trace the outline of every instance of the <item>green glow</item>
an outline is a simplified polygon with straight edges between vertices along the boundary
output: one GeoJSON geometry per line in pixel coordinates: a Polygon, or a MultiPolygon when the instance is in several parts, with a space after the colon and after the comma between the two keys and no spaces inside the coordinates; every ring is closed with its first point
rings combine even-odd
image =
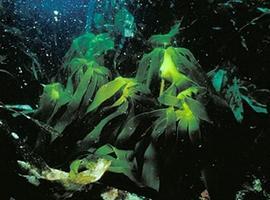
{"type": "Polygon", "coordinates": [[[177,118],[178,121],[185,121],[186,124],[191,123],[189,122],[193,123],[195,118],[194,114],[193,113],[187,104],[187,103],[184,102],[182,105],[182,109],[181,110],[177,110],[175,111],[177,118]]]}
{"type": "Polygon", "coordinates": [[[181,76],[177,69],[176,65],[175,64],[172,59],[170,52],[169,54],[169,49],[166,49],[164,53],[164,57],[163,62],[160,68],[161,75],[161,79],[162,78],[168,81],[172,82],[176,82],[181,76]]]}
{"type": "Polygon", "coordinates": [[[63,94],[63,89],[60,83],[51,83],[53,84],[45,85],[44,88],[44,93],[48,93],[47,94],[51,100],[55,102],[60,99],[61,95],[62,92],[63,94]]]}
{"type": "Polygon", "coordinates": [[[87,111],[88,112],[94,111],[96,109],[103,103],[113,97],[119,92],[122,95],[109,107],[116,107],[121,105],[126,102],[129,98],[133,98],[137,92],[141,92],[144,93],[148,90],[145,90],[144,86],[138,82],[134,79],[130,78],[117,77],[117,78],[110,82],[100,87],[96,94],[96,95],[92,103],[89,107],[87,111]]]}
{"type": "Polygon", "coordinates": [[[184,100],[184,98],[189,97],[193,96],[191,95],[193,94],[197,94],[199,91],[198,87],[192,86],[187,89],[181,92],[177,95],[177,98],[181,100],[184,100]]]}
{"type": "Polygon", "coordinates": [[[52,98],[55,102],[56,101],[60,98],[60,94],[59,91],[54,88],[53,88],[51,92],[51,100],[52,98]]]}

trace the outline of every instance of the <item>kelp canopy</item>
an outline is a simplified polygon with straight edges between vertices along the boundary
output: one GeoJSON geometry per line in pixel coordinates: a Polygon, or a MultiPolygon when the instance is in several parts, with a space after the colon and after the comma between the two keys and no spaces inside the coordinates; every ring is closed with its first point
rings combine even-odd
{"type": "Polygon", "coordinates": [[[186,48],[175,47],[173,40],[181,24],[177,23],[167,35],[154,35],[148,41],[155,46],[150,53],[146,53],[139,62],[139,66],[135,77],[113,76],[109,69],[103,66],[105,52],[114,48],[114,39],[107,33],[97,34],[87,33],[75,39],[65,58],[64,69],[66,73],[65,81],[56,82],[44,86],[44,92],[40,100],[40,104],[35,117],[52,127],[57,132],[51,136],[45,149],[58,148],[55,144],[72,138],[77,140],[70,141],[69,151],[78,155],[95,156],[110,161],[111,165],[108,170],[115,173],[121,173],[127,176],[139,186],[149,187],[159,192],[164,173],[161,159],[166,151],[171,151],[166,143],[173,141],[178,145],[182,145],[178,142],[188,135],[193,144],[199,144],[204,134],[200,128],[202,123],[214,124],[208,113],[207,109],[210,101],[225,107],[231,108],[237,121],[241,122],[243,115],[243,108],[241,99],[245,100],[256,112],[267,113],[266,106],[258,102],[249,94],[239,93],[241,86],[239,79],[227,75],[226,69],[216,69],[207,74],[203,70],[191,52],[186,48]],[[227,87],[226,82],[232,82],[231,86],[227,87]]]}
{"type": "MultiPolygon", "coordinates": [[[[5,109],[14,114],[14,118],[21,116],[30,120],[39,127],[35,143],[30,149],[25,148],[27,153],[33,151],[37,157],[42,158],[39,164],[30,159],[32,153],[18,161],[19,166],[24,170],[22,176],[34,185],[40,185],[42,181],[47,181],[60,184],[67,193],[58,198],[68,198],[76,192],[84,190],[91,184],[102,182],[107,176],[124,177],[128,183],[141,188],[146,188],[153,192],[162,192],[166,195],[171,190],[165,185],[177,182],[177,178],[173,177],[172,173],[178,174],[177,169],[185,171],[185,162],[191,162],[180,157],[179,153],[186,147],[192,152],[202,147],[208,134],[207,130],[213,129],[223,123],[220,119],[216,118],[211,107],[221,109],[228,113],[237,123],[242,123],[245,118],[245,109],[247,108],[264,115],[268,114],[267,105],[269,98],[269,90],[259,90],[253,85],[237,76],[232,63],[227,62],[207,73],[203,69],[191,51],[177,45],[175,37],[180,33],[181,24],[178,20],[166,34],[153,35],[148,40],[149,49],[144,51],[142,58],[137,60],[138,66],[133,76],[128,76],[120,70],[116,72],[114,66],[108,66],[107,57],[108,52],[112,51],[116,54],[117,38],[119,34],[128,38],[133,37],[134,25],[134,18],[126,9],[120,9],[114,20],[115,24],[114,30],[117,34],[111,32],[99,33],[85,33],[74,39],[70,48],[64,58],[64,62],[59,72],[60,76],[54,77],[52,82],[43,85],[43,92],[40,98],[38,108],[32,112],[31,117],[23,112],[14,111],[14,107],[1,105],[1,109],[5,109]],[[127,28],[120,25],[127,19],[130,23],[125,24],[130,32],[125,32],[127,28]],[[182,159],[183,163],[175,164],[177,158],[182,159]],[[263,94],[264,98],[257,98],[258,93],[263,94]],[[49,157],[54,153],[54,159],[49,157]]],[[[10,134],[15,140],[25,144],[19,137],[10,134]]],[[[211,190],[205,177],[205,186],[211,190]]]]}

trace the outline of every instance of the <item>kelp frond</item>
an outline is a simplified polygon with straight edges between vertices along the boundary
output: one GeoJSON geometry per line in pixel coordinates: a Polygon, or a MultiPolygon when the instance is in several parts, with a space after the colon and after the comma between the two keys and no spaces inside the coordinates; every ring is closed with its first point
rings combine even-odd
{"type": "MultiPolygon", "coordinates": [[[[85,33],[85,34],[75,39],[72,44],[69,50],[65,56],[65,61],[68,62],[72,59],[76,57],[77,58],[84,58],[91,61],[92,60],[96,61],[96,62],[100,61],[99,57],[107,51],[114,48],[114,41],[113,41],[108,33],[104,33],[96,35],[92,33],[85,33]]],[[[99,62],[99,64],[104,64],[101,62],[99,62]]]]}
{"type": "Polygon", "coordinates": [[[119,106],[128,100],[128,98],[135,98],[136,100],[136,94],[140,92],[141,94],[146,93],[147,93],[147,89],[140,83],[135,79],[129,78],[117,77],[116,79],[102,86],[97,92],[95,97],[93,101],[87,110],[87,113],[92,111],[96,109],[103,103],[112,97],[114,97],[119,91],[120,93],[120,97],[116,100],[114,102],[110,107],[114,107],[119,106]]]}
{"type": "Polygon", "coordinates": [[[181,23],[179,20],[174,26],[172,26],[170,31],[166,34],[162,34],[154,35],[149,38],[149,42],[154,46],[160,46],[164,47],[172,45],[172,41],[173,39],[179,32],[180,27],[181,23]]]}
{"type": "Polygon", "coordinates": [[[145,54],[141,61],[140,61],[138,70],[136,75],[136,79],[141,82],[145,84],[150,90],[156,94],[155,90],[159,89],[159,95],[163,95],[161,94],[173,84],[179,91],[193,85],[207,88],[209,84],[207,80],[207,76],[202,70],[196,59],[194,57],[191,52],[184,48],[179,48],[169,47],[167,48],[155,48],[151,53],[145,54]],[[160,84],[158,89],[157,84],[160,84]]]}
{"type": "MultiPolygon", "coordinates": [[[[228,104],[234,114],[235,118],[238,122],[242,122],[244,118],[244,103],[247,103],[255,112],[260,113],[267,114],[268,112],[266,103],[261,103],[256,100],[255,94],[257,90],[256,87],[249,87],[251,84],[244,82],[234,75],[234,71],[230,69],[222,68],[218,68],[208,73],[208,75],[211,79],[216,92],[220,93],[224,98],[228,104]]],[[[269,99],[270,94],[270,90],[264,90],[263,93],[267,95],[269,99]]],[[[232,63],[227,64],[233,69],[232,63]]]]}

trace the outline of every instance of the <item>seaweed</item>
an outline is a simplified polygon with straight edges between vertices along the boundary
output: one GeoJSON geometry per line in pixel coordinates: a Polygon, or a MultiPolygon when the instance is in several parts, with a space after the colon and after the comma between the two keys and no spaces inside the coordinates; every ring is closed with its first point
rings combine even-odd
{"type": "Polygon", "coordinates": [[[127,9],[123,8],[116,13],[114,20],[114,25],[115,33],[117,33],[127,38],[132,37],[134,37],[135,27],[135,21],[134,17],[127,9]]]}
{"type": "MultiPolygon", "coordinates": [[[[268,114],[267,105],[267,100],[261,102],[255,98],[256,94],[261,91],[243,81],[232,72],[232,66],[216,68],[207,74],[202,69],[197,60],[188,49],[176,46],[172,39],[179,33],[180,23],[179,21],[168,34],[151,36],[149,42],[153,48],[150,52],[144,54],[139,64],[135,77],[117,76],[104,66],[104,56],[108,50],[114,50],[114,41],[108,33],[104,33],[97,35],[93,33],[85,33],[74,40],[64,59],[65,61],[61,70],[65,72],[65,77],[54,82],[44,85],[38,108],[33,114],[34,120],[39,127],[41,138],[49,141],[37,142],[35,150],[39,149],[41,145],[48,144],[44,151],[55,152],[60,149],[60,156],[71,153],[68,158],[63,158],[67,164],[63,164],[61,159],[55,163],[47,158],[46,162],[51,162],[56,166],[50,167],[44,160],[45,167],[41,168],[28,159],[19,161],[19,165],[29,173],[23,176],[35,184],[39,184],[39,179],[61,183],[71,193],[78,191],[90,184],[100,181],[106,171],[127,176],[134,183],[139,187],[145,187],[160,192],[162,189],[164,178],[173,167],[171,162],[165,162],[165,160],[175,158],[178,153],[178,146],[184,145],[182,141],[187,138],[189,144],[194,148],[201,143],[208,133],[201,129],[202,124],[213,128],[218,120],[210,118],[209,103],[215,108],[219,103],[231,110],[237,122],[242,122],[244,118],[245,104],[249,105],[256,113],[268,114]],[[71,168],[69,172],[57,169],[60,165],[67,165],[71,168]],[[49,128],[46,134],[50,134],[49,140],[43,134],[44,124],[49,128]],[[65,138],[73,141],[66,142],[65,138]],[[57,146],[61,141],[63,145],[57,146]],[[148,105],[144,105],[145,101],[148,105]]],[[[120,27],[126,11],[122,10],[115,18],[120,27]]],[[[115,28],[122,34],[126,30],[115,28]]],[[[260,92],[267,95],[269,91],[265,90],[260,92]]],[[[8,111],[14,111],[7,106],[8,111]]]]}
{"type": "Polygon", "coordinates": [[[84,58],[90,61],[93,60],[97,62],[101,65],[103,65],[102,59],[100,57],[107,51],[114,48],[114,41],[113,41],[108,33],[104,33],[97,35],[96,35],[92,33],[85,33],[85,34],[75,39],[72,43],[71,47],[68,51],[65,56],[66,63],[69,63],[70,60],[74,58],[84,58]],[[101,63],[97,61],[99,61],[99,59],[101,59],[101,63]]]}
{"type": "Polygon", "coordinates": [[[173,26],[172,26],[170,31],[166,34],[162,34],[154,35],[149,38],[149,42],[154,46],[162,46],[164,47],[172,45],[173,39],[178,33],[179,35],[179,29],[181,25],[181,24],[180,20],[179,22],[175,22],[177,23],[173,26]]]}
{"type": "Polygon", "coordinates": [[[222,95],[227,102],[233,113],[235,117],[238,122],[242,122],[244,118],[244,103],[250,106],[251,109],[257,113],[268,114],[267,106],[267,102],[260,103],[256,98],[256,93],[264,93],[264,99],[268,99],[270,94],[270,90],[260,90],[256,88],[257,87],[252,84],[242,80],[236,76],[234,71],[235,67],[229,62],[226,67],[221,67],[214,70],[208,73],[209,77],[212,79],[212,83],[216,91],[222,95]]]}
{"type": "MultiPolygon", "coordinates": [[[[159,91],[160,96],[166,89],[164,86],[169,82],[169,87],[173,85],[179,89],[186,88],[193,85],[197,85],[199,87],[203,87],[211,89],[210,83],[208,81],[206,75],[203,71],[198,63],[192,54],[188,49],[182,48],[169,47],[167,48],[155,48],[149,53],[143,56],[142,60],[140,62],[139,67],[137,71],[136,78],[140,81],[146,84],[146,86],[150,89],[158,82],[160,82],[159,91]]],[[[158,88],[154,86],[155,90],[158,88]]]]}

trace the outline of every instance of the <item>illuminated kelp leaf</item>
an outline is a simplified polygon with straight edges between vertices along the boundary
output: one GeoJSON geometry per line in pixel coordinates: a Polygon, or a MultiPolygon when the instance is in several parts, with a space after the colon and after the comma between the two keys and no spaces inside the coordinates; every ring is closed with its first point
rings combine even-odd
{"type": "Polygon", "coordinates": [[[174,78],[175,85],[179,88],[181,88],[184,84],[185,88],[187,84],[189,86],[194,85],[207,88],[210,89],[209,87],[210,83],[206,74],[202,69],[198,62],[194,56],[188,49],[184,48],[178,48],[168,47],[166,50],[168,55],[177,68],[178,71],[180,72],[181,76],[179,75],[178,74],[179,78],[174,78]]]}
{"type": "MultiPolygon", "coordinates": [[[[159,81],[160,85],[158,89],[159,89],[160,94],[163,92],[165,83],[162,81],[167,81],[171,84],[176,84],[180,85],[186,83],[191,82],[190,79],[180,72],[177,67],[176,63],[174,63],[172,59],[171,54],[174,50],[173,49],[175,48],[166,48],[168,49],[158,48],[154,49],[153,51],[143,57],[141,61],[137,72],[136,79],[144,84],[153,91],[157,89],[156,85],[159,81]]],[[[176,53],[178,52],[173,52],[176,53]]]]}
{"type": "MultiPolygon", "coordinates": [[[[74,58],[85,58],[90,61],[92,60],[99,61],[98,57],[107,51],[114,48],[114,42],[111,38],[108,33],[104,33],[97,35],[95,35],[91,33],[85,33],[85,34],[75,39],[74,40],[71,46],[71,47],[65,56],[65,59],[67,63],[74,58]]],[[[98,64],[102,64],[104,63],[100,63],[98,64]]]]}
{"type": "Polygon", "coordinates": [[[179,98],[176,98],[178,97],[170,94],[166,94],[166,93],[162,95],[158,98],[158,101],[163,105],[177,107],[179,107],[177,108],[181,107],[181,101],[180,103],[179,98]]]}
{"type": "Polygon", "coordinates": [[[102,86],[97,92],[95,97],[93,101],[87,110],[87,113],[92,111],[96,109],[103,103],[109,99],[113,97],[119,92],[120,92],[120,97],[109,107],[115,107],[119,106],[125,102],[126,102],[128,98],[135,98],[136,100],[136,93],[142,92],[141,93],[143,94],[147,92],[147,88],[146,90],[143,85],[142,85],[134,79],[129,78],[117,77],[116,79],[102,86]]]}
{"type": "Polygon", "coordinates": [[[89,62],[87,59],[83,58],[78,58],[76,57],[74,58],[70,61],[71,62],[67,64],[68,76],[72,75],[80,68],[82,68],[83,70],[84,66],[87,66],[89,62]]]}
{"type": "Polygon", "coordinates": [[[44,85],[43,92],[43,93],[40,98],[39,105],[39,107],[35,115],[40,119],[45,120],[52,114],[55,108],[57,109],[58,108],[65,104],[70,100],[71,96],[69,93],[64,90],[63,86],[59,83],[51,83],[53,84],[44,85]]]}
{"type": "Polygon", "coordinates": [[[207,75],[203,71],[198,63],[190,51],[184,48],[179,48],[169,47],[165,49],[161,48],[157,48],[148,54],[145,55],[140,62],[136,77],[137,80],[147,85],[152,91],[157,90],[157,86],[158,82],[160,83],[159,90],[160,95],[165,91],[167,86],[175,85],[176,88],[181,91],[181,90],[194,85],[207,88],[212,85],[208,83],[207,75]]]}
{"type": "Polygon", "coordinates": [[[200,102],[188,97],[186,98],[185,98],[181,108],[176,110],[175,111],[177,117],[178,125],[178,130],[184,133],[188,133],[192,142],[195,142],[195,140],[200,138],[200,124],[201,120],[211,123],[204,106],[200,102]]]}
{"type": "MultiPolygon", "coordinates": [[[[96,37],[90,42],[92,43],[90,47],[87,51],[85,55],[85,58],[89,60],[94,60],[98,62],[99,61],[98,57],[105,53],[109,50],[113,49],[114,47],[114,42],[108,33],[101,33],[103,34],[96,35],[96,37]]],[[[99,64],[103,64],[105,63],[101,63],[99,64]]]]}
{"type": "Polygon", "coordinates": [[[176,111],[177,119],[179,121],[178,126],[179,129],[185,132],[192,133],[195,131],[199,130],[199,119],[194,115],[189,107],[186,103],[184,103],[182,109],[176,111]]]}
{"type": "Polygon", "coordinates": [[[167,91],[162,95],[158,99],[161,104],[168,107],[152,111],[139,114],[133,117],[127,122],[118,136],[117,140],[117,144],[122,144],[126,142],[138,130],[139,125],[145,121],[146,119],[154,121],[143,129],[139,131],[141,136],[149,133],[154,140],[158,139],[161,135],[166,134],[175,134],[177,129],[176,126],[178,123],[178,130],[179,130],[192,136],[192,134],[199,133],[200,125],[200,120],[205,121],[211,123],[211,120],[209,118],[204,105],[197,100],[192,98],[192,96],[198,94],[199,90],[197,87],[193,86],[183,91],[176,96],[171,94],[167,91]]]}
{"type": "Polygon", "coordinates": [[[115,147],[111,145],[107,144],[97,149],[94,153],[97,156],[111,161],[111,164],[108,170],[109,171],[115,173],[121,173],[125,175],[131,179],[133,181],[138,184],[140,184],[139,183],[135,177],[134,173],[136,172],[136,163],[134,160],[134,152],[131,150],[122,150],[115,147]]]}
{"type": "Polygon", "coordinates": [[[33,165],[29,163],[22,161],[18,161],[19,166],[23,169],[29,173],[26,175],[21,175],[29,180],[35,180],[34,184],[39,185],[39,180],[44,180],[52,182],[60,183],[64,186],[66,190],[73,191],[80,191],[85,186],[94,183],[100,179],[108,169],[111,164],[111,161],[101,158],[94,160],[76,160],[71,164],[70,168],[70,172],[67,172],[46,166],[44,169],[40,169],[33,165]],[[82,172],[78,170],[82,168],[82,172]]]}
{"type": "Polygon", "coordinates": [[[71,93],[73,94],[78,86],[79,83],[83,75],[87,68],[91,67],[92,63],[92,62],[87,60],[84,58],[73,58],[67,66],[66,70],[67,80],[65,85],[67,90],[71,93]]]}
{"type": "Polygon", "coordinates": [[[211,122],[205,109],[205,106],[203,104],[196,100],[192,98],[188,97],[186,97],[185,100],[184,100],[189,107],[194,116],[196,116],[198,119],[203,120],[209,122],[211,122]]]}
{"type": "MultiPolygon", "coordinates": [[[[135,105],[135,101],[143,99],[143,96],[148,94],[149,92],[145,89],[143,85],[139,83],[134,79],[131,79],[119,77],[114,80],[104,85],[98,90],[94,99],[92,103],[86,112],[91,112],[98,108],[106,101],[110,99],[110,104],[106,105],[106,109],[111,109],[113,112],[106,116],[96,125],[94,129],[90,131],[87,135],[81,142],[81,148],[89,147],[94,143],[100,142],[100,138],[103,130],[105,126],[109,125],[111,121],[115,120],[117,117],[124,116],[128,118],[133,115],[134,105],[135,105]]],[[[115,130],[121,127],[124,121],[116,124],[115,130]]],[[[113,132],[113,129],[110,137],[112,138],[116,137],[113,132]]]]}
{"type": "MultiPolygon", "coordinates": [[[[197,100],[191,97],[199,93],[199,89],[197,87],[193,86],[189,88],[181,92],[176,96],[173,95],[167,92],[166,92],[158,98],[159,102],[163,105],[170,106],[167,109],[166,117],[169,119],[170,124],[174,124],[171,122],[177,123],[178,121],[178,130],[185,133],[187,132],[191,137],[192,141],[193,139],[192,135],[194,135],[194,133],[199,133],[200,128],[200,121],[202,120],[211,123],[211,122],[205,109],[205,106],[197,100]]],[[[167,125],[168,127],[168,122],[167,125]]]]}
{"type": "Polygon", "coordinates": [[[177,96],[177,97],[179,100],[183,100],[188,97],[193,97],[191,96],[196,95],[203,91],[201,88],[194,86],[192,86],[180,92],[177,96]]]}
{"type": "Polygon", "coordinates": [[[93,101],[87,110],[87,112],[90,112],[96,109],[103,103],[107,100],[114,96],[126,83],[124,79],[120,77],[102,86],[97,92],[93,101]]]}
{"type": "Polygon", "coordinates": [[[83,57],[90,47],[91,44],[92,46],[92,40],[94,40],[95,36],[95,34],[91,33],[87,33],[85,34],[80,36],[74,39],[70,48],[66,54],[65,56],[66,58],[83,57]]]}
{"type": "Polygon", "coordinates": [[[164,47],[167,46],[172,45],[172,41],[175,36],[179,33],[179,29],[181,24],[181,22],[177,22],[174,26],[172,26],[170,31],[166,34],[162,34],[154,35],[149,38],[149,42],[154,46],[160,46],[164,47]]]}
{"type": "Polygon", "coordinates": [[[174,48],[170,47],[165,50],[162,63],[159,70],[160,70],[160,77],[165,80],[171,83],[173,83],[177,86],[181,86],[186,83],[191,82],[191,80],[179,70],[179,67],[184,66],[189,63],[176,63],[176,57],[179,55],[174,55],[177,53],[174,48]],[[174,61],[173,58],[173,57],[175,57],[174,61]]]}

